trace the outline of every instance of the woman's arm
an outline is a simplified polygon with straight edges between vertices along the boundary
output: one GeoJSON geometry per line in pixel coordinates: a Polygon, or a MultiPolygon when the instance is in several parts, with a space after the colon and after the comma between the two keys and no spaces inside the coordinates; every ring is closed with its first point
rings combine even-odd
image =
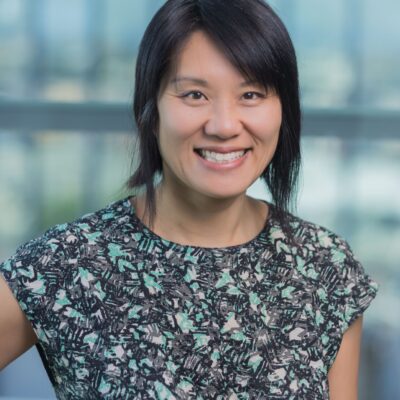
{"type": "Polygon", "coordinates": [[[8,364],[26,351],[37,342],[37,338],[33,330],[31,325],[24,314],[4,279],[0,275],[0,370],[8,364]]]}
{"type": "Polygon", "coordinates": [[[354,321],[344,334],[342,340],[337,356],[333,364],[328,373],[328,377],[330,396],[330,400],[358,400],[358,383],[359,363],[362,328],[362,315],[356,320],[354,321]]]}

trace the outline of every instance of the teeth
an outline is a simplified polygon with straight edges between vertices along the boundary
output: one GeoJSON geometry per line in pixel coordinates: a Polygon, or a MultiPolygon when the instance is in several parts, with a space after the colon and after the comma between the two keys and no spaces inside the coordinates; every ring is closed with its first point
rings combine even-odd
{"type": "Polygon", "coordinates": [[[209,161],[220,163],[229,162],[237,159],[241,157],[245,154],[245,151],[240,151],[228,153],[220,153],[204,150],[200,150],[200,155],[204,158],[209,161]]]}

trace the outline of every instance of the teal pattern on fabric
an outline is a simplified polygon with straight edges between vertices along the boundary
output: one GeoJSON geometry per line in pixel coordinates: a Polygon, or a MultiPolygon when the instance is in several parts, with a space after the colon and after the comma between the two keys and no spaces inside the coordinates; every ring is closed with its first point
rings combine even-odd
{"type": "Polygon", "coordinates": [[[329,399],[327,374],[337,354],[343,334],[350,324],[365,311],[377,293],[378,285],[368,276],[343,239],[326,229],[288,214],[287,219],[292,238],[288,238],[275,216],[273,205],[263,231],[246,244],[224,248],[204,248],[173,243],[159,237],[144,226],[135,214],[127,197],[72,223],[57,226],[19,248],[15,255],[0,265],[0,270],[33,327],[39,340],[38,345],[58,399],[228,399],[232,400],[281,399],[329,399]]]}

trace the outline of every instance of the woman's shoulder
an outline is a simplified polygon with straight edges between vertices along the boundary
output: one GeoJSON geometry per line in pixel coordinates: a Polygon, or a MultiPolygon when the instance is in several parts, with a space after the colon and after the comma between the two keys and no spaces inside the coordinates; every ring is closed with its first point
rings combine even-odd
{"type": "MultiPolygon", "coordinates": [[[[313,281],[325,284],[328,290],[337,291],[339,286],[346,287],[363,284],[367,287],[369,292],[375,293],[379,287],[366,273],[358,258],[354,253],[349,243],[345,238],[331,230],[321,225],[308,221],[287,212],[285,221],[286,229],[290,232],[286,234],[276,235],[284,244],[274,243],[277,248],[283,248],[289,253],[288,258],[292,260],[297,269],[305,277],[313,281]]],[[[285,230],[281,228],[281,233],[285,230]]]]}
{"type": "Polygon", "coordinates": [[[349,244],[345,238],[331,229],[319,224],[300,217],[289,212],[284,212],[279,219],[275,218],[275,224],[273,224],[271,236],[279,238],[282,240],[291,244],[297,248],[306,248],[310,250],[320,251],[327,250],[348,251],[350,248],[349,244]]]}
{"type": "Polygon", "coordinates": [[[129,219],[131,210],[130,206],[129,199],[122,199],[110,203],[104,207],[93,212],[89,212],[74,220],[73,221],[56,225],[48,230],[45,235],[57,234],[63,236],[74,233],[79,235],[81,237],[85,237],[89,240],[91,235],[101,234],[105,230],[111,230],[116,228],[116,226],[126,223],[129,219]]]}
{"type": "Polygon", "coordinates": [[[344,279],[350,272],[356,274],[364,274],[364,270],[358,259],[354,254],[349,242],[342,236],[336,233],[332,230],[321,225],[296,216],[290,213],[285,213],[284,220],[271,225],[270,240],[273,243],[277,253],[283,253],[285,259],[294,264],[304,277],[311,279],[311,281],[318,280],[334,283],[338,280],[344,279]]]}
{"type": "Polygon", "coordinates": [[[32,263],[35,259],[39,259],[44,263],[56,258],[74,259],[79,256],[81,246],[97,244],[101,242],[106,234],[109,241],[111,236],[117,234],[118,230],[130,217],[129,200],[123,199],[111,203],[101,209],[94,212],[88,213],[70,222],[60,223],[49,228],[45,232],[21,245],[10,259],[5,261],[5,263],[18,259],[19,262],[24,262],[32,263]]]}
{"type": "Polygon", "coordinates": [[[127,223],[132,222],[132,209],[129,198],[119,200],[115,201],[96,211],[88,213],[76,219],[71,222],[55,226],[50,231],[51,233],[55,229],[64,236],[69,234],[76,235],[76,240],[82,240],[92,242],[105,234],[109,237],[113,233],[117,233],[119,229],[122,229],[130,224],[127,223]]]}

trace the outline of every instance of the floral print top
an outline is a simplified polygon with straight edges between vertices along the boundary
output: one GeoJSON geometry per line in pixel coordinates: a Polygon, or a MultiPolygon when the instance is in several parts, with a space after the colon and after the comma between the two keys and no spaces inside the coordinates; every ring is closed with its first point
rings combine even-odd
{"type": "Polygon", "coordinates": [[[59,399],[241,399],[315,399],[329,399],[327,374],[337,354],[343,334],[352,322],[363,313],[377,293],[378,285],[365,272],[345,241],[326,229],[287,214],[292,239],[287,236],[275,216],[273,206],[264,228],[254,239],[244,244],[223,248],[204,248],[177,244],[161,238],[144,226],[135,213],[130,201],[127,197],[71,223],[55,226],[40,237],[20,247],[14,256],[0,264],[0,270],[34,329],[39,341],[37,346],[59,399]]]}

